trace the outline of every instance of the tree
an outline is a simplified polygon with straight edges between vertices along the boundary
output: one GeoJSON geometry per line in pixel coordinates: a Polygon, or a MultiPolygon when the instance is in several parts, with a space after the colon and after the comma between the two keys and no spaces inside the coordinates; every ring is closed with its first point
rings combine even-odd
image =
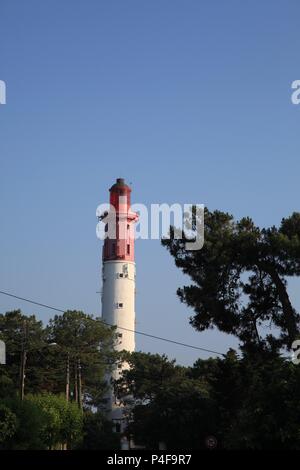
{"type": "Polygon", "coordinates": [[[127,356],[131,369],[124,371],[122,377],[116,385],[120,398],[131,394],[134,399],[128,421],[127,434],[133,436],[135,442],[151,449],[157,448],[159,442],[164,442],[168,449],[203,449],[206,445],[206,438],[212,435],[217,439],[217,448],[226,449],[300,449],[300,406],[299,402],[300,384],[300,368],[289,361],[267,350],[256,356],[251,353],[239,358],[234,350],[229,350],[225,357],[205,360],[200,359],[191,367],[178,366],[164,356],[136,353],[127,356]]]}
{"type": "Polygon", "coordinates": [[[79,449],[88,450],[95,450],[104,449],[109,450],[116,449],[120,449],[120,439],[118,434],[113,431],[113,427],[112,422],[107,420],[101,412],[93,413],[91,411],[87,411],[84,415],[83,422],[83,439],[81,444],[79,445],[79,449]]]}
{"type": "Polygon", "coordinates": [[[189,375],[189,369],[176,365],[175,361],[169,361],[167,357],[142,353],[126,354],[126,360],[130,365],[130,369],[124,371],[122,377],[117,381],[116,386],[118,396],[128,402],[128,397],[132,396],[134,405],[129,413],[127,435],[133,435],[136,444],[143,445],[151,449],[158,448],[159,442],[164,442],[169,449],[197,448],[203,448],[205,444],[205,438],[210,434],[216,432],[216,426],[214,404],[210,398],[207,386],[203,381],[196,380],[189,375]]]}
{"type": "Polygon", "coordinates": [[[199,331],[215,327],[224,332],[236,335],[241,341],[242,346],[252,350],[277,349],[284,346],[290,348],[292,343],[299,335],[299,314],[292,305],[287,289],[287,276],[300,276],[300,213],[295,213],[282,221],[279,228],[274,227],[259,229],[250,218],[243,218],[239,221],[235,221],[232,215],[218,211],[211,212],[206,209],[204,219],[205,242],[201,250],[189,251],[185,249],[185,237],[181,240],[175,239],[176,228],[170,227],[171,239],[163,239],[162,243],[174,258],[176,266],[191,278],[192,284],[178,289],[177,293],[181,301],[194,309],[194,315],[190,320],[193,327],[199,331]],[[279,334],[271,333],[264,337],[260,333],[260,326],[268,324],[279,331],[279,334]]]}
{"type": "Polygon", "coordinates": [[[2,436],[0,432],[0,447],[10,449],[77,448],[81,446],[83,420],[85,424],[85,436],[84,447],[88,448],[88,438],[92,441],[90,446],[96,445],[96,440],[101,439],[97,446],[109,446],[109,442],[118,448],[118,436],[113,436],[109,424],[99,412],[95,415],[88,411],[94,406],[100,407],[104,402],[103,393],[106,388],[104,373],[114,362],[117,358],[111,347],[115,338],[114,329],[106,325],[98,318],[76,311],[68,311],[52,320],[46,328],[32,316],[24,316],[19,310],[0,315],[0,338],[5,341],[7,352],[7,365],[0,365],[0,426],[2,423],[2,436]],[[24,397],[19,390],[26,391],[24,397]],[[24,376],[24,382],[19,379],[24,376]],[[83,419],[86,411],[87,417],[83,419]],[[99,418],[99,423],[95,422],[99,418]]]}
{"type": "Polygon", "coordinates": [[[227,354],[226,359],[214,359],[213,373],[208,373],[206,361],[197,361],[194,367],[194,371],[199,377],[204,373],[209,384],[212,398],[217,405],[218,438],[220,446],[226,449],[300,449],[300,429],[299,424],[300,414],[299,397],[300,369],[289,361],[271,353],[267,352],[253,358],[252,353],[239,359],[234,353],[227,354]]]}
{"type": "Polygon", "coordinates": [[[15,434],[17,426],[17,420],[16,416],[7,406],[3,405],[0,404],[0,450],[3,445],[5,445],[5,441],[9,439],[15,434]]]}
{"type": "Polygon", "coordinates": [[[104,379],[105,370],[109,367],[109,363],[114,361],[115,356],[111,349],[112,342],[114,337],[113,329],[105,325],[100,318],[95,318],[80,311],[68,311],[60,316],[56,315],[49,323],[47,330],[47,334],[48,342],[58,346],[53,348],[56,353],[56,370],[59,371],[59,377],[56,377],[56,388],[61,391],[65,389],[66,375],[66,367],[68,362],[70,374],[70,389],[74,399],[81,406],[83,401],[85,405],[93,406],[99,406],[102,402],[104,390],[106,386],[104,379]]]}
{"type": "Polygon", "coordinates": [[[34,403],[25,398],[22,402],[17,396],[7,396],[6,398],[1,400],[0,405],[8,408],[15,418],[15,432],[9,436],[2,445],[2,449],[21,450],[31,450],[46,449],[46,446],[42,439],[42,430],[45,425],[46,417],[42,410],[34,403]]]}
{"type": "Polygon", "coordinates": [[[40,432],[43,441],[48,449],[60,448],[64,447],[71,448],[77,444],[82,437],[82,424],[83,416],[81,411],[75,403],[67,402],[64,395],[41,394],[39,395],[33,395],[28,397],[27,400],[36,405],[45,416],[45,421],[40,432]]]}
{"type": "Polygon", "coordinates": [[[45,333],[43,327],[42,322],[37,320],[34,315],[28,316],[23,315],[20,310],[15,310],[4,314],[0,314],[0,339],[4,340],[6,344],[6,367],[2,368],[3,374],[7,376],[12,382],[15,391],[20,389],[20,369],[22,361],[24,361],[24,368],[26,379],[23,387],[27,392],[31,392],[42,386],[44,379],[44,369],[39,366],[43,360],[42,353],[45,346],[45,333]]]}

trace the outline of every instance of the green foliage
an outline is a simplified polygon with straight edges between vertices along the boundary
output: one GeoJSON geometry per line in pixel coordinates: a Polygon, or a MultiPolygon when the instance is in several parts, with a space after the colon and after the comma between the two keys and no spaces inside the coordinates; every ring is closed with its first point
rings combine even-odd
{"type": "Polygon", "coordinates": [[[0,447],[10,438],[15,434],[17,426],[17,420],[16,416],[7,406],[3,405],[0,404],[0,447]]]}
{"type": "Polygon", "coordinates": [[[105,325],[100,318],[96,318],[79,311],[68,311],[60,316],[56,315],[49,323],[47,330],[47,335],[49,343],[54,343],[58,346],[52,348],[56,353],[52,360],[55,358],[56,364],[60,371],[59,378],[54,377],[56,386],[63,390],[65,386],[65,378],[66,360],[68,354],[70,361],[70,387],[74,399],[76,393],[75,384],[78,379],[78,368],[80,359],[80,366],[82,382],[82,394],[87,404],[97,406],[101,403],[103,392],[105,387],[104,378],[105,371],[109,366],[109,362],[113,362],[114,356],[110,349],[113,339],[113,330],[105,325]]]}
{"type": "Polygon", "coordinates": [[[283,346],[290,348],[292,341],[299,336],[299,315],[291,303],[287,289],[287,276],[300,276],[300,213],[295,213],[287,219],[283,219],[279,228],[259,229],[249,217],[236,222],[231,215],[219,211],[209,212],[206,208],[204,217],[205,241],[202,250],[189,251],[185,250],[185,240],[176,240],[173,236],[176,230],[171,227],[171,240],[165,239],[161,241],[174,258],[176,265],[191,278],[192,284],[178,289],[178,295],[181,301],[193,308],[195,313],[191,320],[192,327],[200,331],[215,327],[224,332],[233,334],[240,339],[243,347],[253,351],[266,349],[275,350],[283,346]],[[279,334],[260,335],[259,328],[267,323],[277,329],[279,334]]]}
{"type": "MultiPolygon", "coordinates": [[[[98,318],[76,311],[69,311],[61,316],[55,316],[46,328],[33,316],[27,317],[19,310],[0,315],[0,338],[6,342],[7,356],[7,365],[0,365],[0,405],[2,412],[0,419],[3,424],[1,439],[1,447],[8,449],[30,449],[77,448],[81,446],[84,413],[78,406],[81,402],[78,397],[80,390],[84,409],[89,410],[92,405],[101,405],[105,388],[104,379],[104,371],[116,360],[116,354],[110,352],[115,330],[107,326],[98,318]],[[26,352],[25,383],[25,401],[19,399],[20,378],[20,363],[22,350],[26,352]],[[70,392],[69,401],[66,401],[67,359],[69,357],[70,392]]],[[[109,424],[102,419],[98,426],[94,417],[93,426],[88,427],[100,435],[107,433],[107,442],[109,442],[109,424]]],[[[110,441],[116,445],[113,436],[110,441]]],[[[91,431],[88,437],[92,439],[91,431]]],[[[88,445],[86,439],[84,445],[88,445]]]]}
{"type": "Polygon", "coordinates": [[[14,398],[7,398],[0,403],[0,420],[1,426],[0,437],[3,448],[19,450],[36,449],[51,449],[64,447],[72,448],[80,443],[82,436],[82,430],[83,416],[81,411],[76,404],[67,402],[64,396],[48,394],[41,394],[39,395],[28,395],[23,402],[18,397],[14,398]]]}
{"type": "Polygon", "coordinates": [[[75,403],[67,402],[65,396],[62,395],[42,394],[40,395],[34,395],[27,397],[27,400],[36,405],[41,411],[45,417],[45,422],[41,430],[41,437],[47,448],[52,449],[65,443],[71,448],[80,441],[82,434],[82,412],[75,403]]]}
{"type": "Polygon", "coordinates": [[[134,404],[128,417],[128,434],[133,436],[135,442],[151,449],[157,448],[159,442],[165,442],[168,449],[204,449],[207,436],[216,436],[219,448],[230,449],[300,449],[300,406],[299,402],[300,384],[300,367],[268,351],[263,353],[259,357],[250,355],[239,358],[234,351],[230,350],[224,359],[198,360],[192,368],[179,367],[172,361],[168,361],[166,357],[140,353],[132,353],[130,360],[131,370],[125,371],[116,386],[121,398],[130,393],[134,399],[134,404]],[[168,371],[161,375],[162,370],[168,371]]]}
{"type": "Polygon", "coordinates": [[[13,380],[11,379],[9,375],[9,371],[7,370],[7,366],[0,365],[0,400],[3,398],[14,395],[15,391],[13,380]]]}
{"type": "MultiPolygon", "coordinates": [[[[241,341],[242,357],[238,357],[235,351],[229,350],[224,358],[198,360],[193,367],[182,367],[164,356],[141,353],[122,353],[122,359],[130,366],[115,384],[116,393],[124,405],[128,420],[127,433],[138,444],[154,449],[163,441],[169,449],[205,449],[205,439],[211,435],[217,437],[219,449],[300,449],[300,407],[299,403],[300,381],[300,367],[280,357],[279,350],[283,347],[290,348],[292,340],[299,336],[299,314],[292,305],[287,290],[287,276],[300,276],[300,214],[294,213],[291,217],[283,219],[279,228],[259,229],[248,217],[236,222],[231,215],[218,211],[205,211],[205,245],[200,251],[185,251],[185,240],[162,240],[180,269],[191,278],[191,284],[178,289],[179,299],[195,310],[191,324],[199,331],[216,327],[221,331],[235,335],[241,341]],[[261,334],[261,328],[268,323],[273,328],[268,335],[261,334]]],[[[55,316],[46,328],[32,316],[27,318],[19,310],[0,315],[0,338],[5,340],[7,348],[7,366],[0,366],[0,446],[4,449],[119,449],[119,435],[112,433],[112,426],[100,412],[91,413],[93,404],[100,409],[105,388],[104,371],[118,359],[118,355],[110,351],[115,331],[103,324],[101,320],[79,311],[67,311],[61,316],[55,316]],[[25,401],[20,401],[18,395],[21,350],[26,351],[25,401]],[[70,365],[70,401],[66,400],[67,363],[70,365]],[[84,406],[78,398],[80,388],[84,406]]]]}
{"type": "Polygon", "coordinates": [[[15,432],[10,439],[7,439],[3,448],[15,450],[27,450],[46,449],[46,446],[41,437],[41,432],[46,422],[46,416],[37,405],[27,400],[22,401],[17,397],[8,397],[4,400],[2,400],[2,404],[8,408],[9,408],[16,418],[16,427],[15,432]]]}
{"type": "Polygon", "coordinates": [[[104,378],[104,370],[116,359],[110,348],[114,335],[113,329],[107,326],[99,319],[79,311],[67,311],[63,315],[54,317],[46,328],[32,316],[24,316],[19,309],[5,314],[0,314],[0,339],[5,340],[7,353],[7,366],[0,366],[0,396],[18,392],[20,384],[20,362],[22,349],[26,350],[26,365],[25,394],[46,392],[59,394],[65,392],[67,359],[68,354],[70,361],[70,396],[75,399],[76,392],[75,387],[80,367],[82,382],[82,396],[87,405],[100,405],[105,387],[104,378]]]}
{"type": "Polygon", "coordinates": [[[166,356],[153,355],[142,353],[133,353],[126,356],[131,368],[123,373],[123,377],[116,383],[118,394],[126,404],[130,395],[134,398],[136,405],[128,416],[128,435],[133,434],[136,443],[145,445],[149,448],[157,448],[159,441],[167,443],[167,448],[177,449],[184,448],[198,448],[204,445],[205,436],[214,429],[214,415],[213,404],[209,395],[207,386],[204,382],[195,380],[189,376],[189,369],[176,365],[174,361],[169,361],[166,356]]]}
{"type": "Polygon", "coordinates": [[[19,385],[20,363],[21,352],[23,347],[30,351],[27,356],[26,367],[26,384],[28,393],[42,386],[44,378],[44,369],[40,367],[42,360],[41,352],[46,344],[45,332],[41,321],[36,320],[35,316],[26,316],[22,314],[20,310],[15,310],[4,314],[0,314],[0,339],[4,340],[6,344],[6,360],[5,373],[12,381],[15,390],[18,390],[19,385]]]}
{"type": "Polygon", "coordinates": [[[116,450],[120,448],[120,439],[119,435],[112,431],[112,422],[107,420],[101,412],[94,413],[87,411],[84,416],[83,429],[83,438],[82,442],[79,447],[80,449],[87,450],[98,450],[105,449],[107,450],[116,449],[116,450]]]}
{"type": "Polygon", "coordinates": [[[217,360],[217,368],[213,377],[209,381],[211,385],[212,395],[218,405],[218,421],[221,432],[220,437],[223,447],[230,449],[300,449],[300,428],[299,424],[300,410],[298,397],[299,387],[300,369],[289,361],[277,356],[266,354],[261,356],[260,361],[256,356],[255,360],[250,356],[246,356],[241,359],[233,359],[217,360]]]}

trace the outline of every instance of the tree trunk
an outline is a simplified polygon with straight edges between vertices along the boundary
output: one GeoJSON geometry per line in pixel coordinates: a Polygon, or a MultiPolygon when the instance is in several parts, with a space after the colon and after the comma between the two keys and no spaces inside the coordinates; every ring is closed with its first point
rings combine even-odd
{"type": "Polygon", "coordinates": [[[276,287],[282,308],[286,323],[286,327],[288,334],[290,346],[297,336],[299,332],[297,325],[296,313],[292,305],[285,285],[278,273],[274,267],[265,263],[258,264],[263,271],[270,275],[276,287]]]}
{"type": "Polygon", "coordinates": [[[78,369],[78,405],[81,410],[82,407],[82,386],[81,369],[81,364],[80,359],[79,357],[77,365],[78,369]]]}
{"type": "Polygon", "coordinates": [[[74,365],[74,398],[76,403],[78,403],[78,383],[77,366],[77,360],[74,365]]]}

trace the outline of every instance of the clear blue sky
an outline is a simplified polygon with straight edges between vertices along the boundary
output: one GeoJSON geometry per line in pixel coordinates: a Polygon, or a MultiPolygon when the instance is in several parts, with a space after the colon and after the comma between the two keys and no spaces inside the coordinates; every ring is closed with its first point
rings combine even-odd
{"type": "MultiPolygon", "coordinates": [[[[260,225],[278,224],[283,216],[299,209],[300,137],[300,106],[291,105],[291,82],[300,78],[299,0],[254,0],[247,2],[236,0],[165,0],[63,0],[0,0],[0,79],[7,83],[7,104],[0,107],[0,288],[63,308],[76,308],[97,314],[101,311],[99,294],[101,262],[101,244],[95,234],[97,204],[107,201],[108,189],[117,177],[124,177],[133,184],[133,200],[144,203],[202,202],[211,209],[227,210],[237,217],[249,215],[260,225]]],[[[159,242],[139,241],[137,245],[137,329],[222,351],[235,344],[233,339],[215,332],[195,333],[187,321],[191,313],[176,297],[176,289],[186,281],[159,242]]],[[[137,349],[167,354],[185,365],[208,355],[137,336],[137,349]]],[[[20,306],[25,313],[34,313],[46,322],[53,312],[0,296],[0,312],[20,306]]],[[[297,282],[293,281],[290,291],[296,306],[300,307],[297,282]]]]}

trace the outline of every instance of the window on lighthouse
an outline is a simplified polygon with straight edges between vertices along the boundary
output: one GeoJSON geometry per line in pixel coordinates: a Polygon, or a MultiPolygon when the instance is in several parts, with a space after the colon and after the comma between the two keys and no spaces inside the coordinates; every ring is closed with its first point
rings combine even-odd
{"type": "Polygon", "coordinates": [[[130,255],[130,244],[127,244],[127,255],[130,255]]]}

